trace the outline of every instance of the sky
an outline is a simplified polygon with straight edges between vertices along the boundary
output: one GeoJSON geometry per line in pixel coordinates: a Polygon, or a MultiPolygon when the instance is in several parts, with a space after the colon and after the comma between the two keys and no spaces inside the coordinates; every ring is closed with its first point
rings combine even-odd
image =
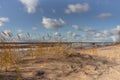
{"type": "Polygon", "coordinates": [[[120,0],[0,0],[0,37],[4,37],[5,38],[9,41],[18,41],[20,37],[21,38],[23,38],[20,40],[26,41],[30,40],[35,41],[39,41],[37,40],[44,41],[62,41],[87,42],[113,42],[120,42],[120,11],[119,6],[120,0]],[[13,34],[10,38],[9,33],[13,34]]]}

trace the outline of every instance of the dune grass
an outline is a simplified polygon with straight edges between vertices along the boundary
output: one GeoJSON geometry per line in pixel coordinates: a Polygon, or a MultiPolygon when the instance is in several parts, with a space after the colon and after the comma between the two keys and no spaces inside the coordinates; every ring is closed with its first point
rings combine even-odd
{"type": "MultiPolygon", "coordinates": [[[[62,45],[59,43],[54,44],[54,46],[49,45],[51,44],[47,45],[47,47],[43,47],[43,45],[41,44],[37,44],[33,46],[34,45],[30,45],[28,50],[29,52],[29,53],[23,56],[21,56],[19,48],[11,48],[11,46],[18,46],[15,44],[9,45],[3,42],[1,45],[2,47],[0,54],[0,70],[4,71],[8,71],[10,68],[14,68],[16,71],[17,77],[18,75],[18,80],[21,80],[22,78],[21,74],[19,69],[21,65],[20,63],[22,60],[23,59],[27,57],[32,57],[34,59],[42,58],[42,59],[46,60],[54,56],[56,59],[64,59],[66,54],[68,56],[71,54],[75,52],[75,50],[71,48],[69,49],[64,48],[67,46],[62,45]]],[[[24,50],[23,51],[24,53],[24,50]]]]}

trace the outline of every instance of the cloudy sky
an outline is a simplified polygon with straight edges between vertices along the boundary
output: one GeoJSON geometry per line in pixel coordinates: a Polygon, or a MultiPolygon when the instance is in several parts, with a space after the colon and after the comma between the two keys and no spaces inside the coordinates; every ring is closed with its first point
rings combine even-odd
{"type": "Polygon", "coordinates": [[[29,33],[29,36],[32,35],[31,37],[35,40],[35,36],[40,39],[41,37],[43,41],[50,41],[54,40],[59,41],[57,40],[72,41],[97,41],[95,42],[104,41],[120,41],[120,15],[120,11],[119,6],[120,0],[0,0],[0,31],[2,36],[3,36],[2,32],[6,33],[10,33],[10,32],[15,35],[12,38],[17,35],[22,36],[23,36],[29,33]]]}

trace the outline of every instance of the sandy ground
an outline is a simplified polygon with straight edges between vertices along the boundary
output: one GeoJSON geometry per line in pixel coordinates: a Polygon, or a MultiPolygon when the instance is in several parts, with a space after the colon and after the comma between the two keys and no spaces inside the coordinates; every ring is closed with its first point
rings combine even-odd
{"type": "Polygon", "coordinates": [[[92,49],[92,51],[88,49],[89,50],[77,50],[77,52],[68,56],[64,55],[58,55],[54,54],[46,57],[47,56],[42,55],[36,59],[37,58],[27,57],[25,58],[20,62],[18,71],[17,72],[15,68],[12,68],[5,72],[4,71],[0,71],[0,80],[37,80],[120,80],[120,49],[119,45],[115,46],[111,46],[94,49],[94,52],[92,49]]]}

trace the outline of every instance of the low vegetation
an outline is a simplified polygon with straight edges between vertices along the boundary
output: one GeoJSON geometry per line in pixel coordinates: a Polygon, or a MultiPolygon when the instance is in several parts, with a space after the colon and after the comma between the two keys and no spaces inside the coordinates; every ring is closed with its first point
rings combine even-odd
{"type": "MultiPolygon", "coordinates": [[[[79,68],[77,69],[81,68],[80,70],[84,71],[81,74],[82,77],[81,78],[82,80],[86,80],[86,74],[90,74],[89,71],[88,67],[96,68],[101,66],[99,66],[99,61],[102,64],[106,65],[105,62],[108,62],[105,60],[100,61],[98,56],[98,59],[93,58],[93,56],[97,56],[102,54],[105,52],[103,52],[100,54],[99,53],[101,49],[102,48],[97,48],[96,50],[96,47],[88,48],[90,49],[79,48],[79,50],[75,49],[75,47],[73,47],[67,44],[63,44],[62,42],[57,42],[53,44],[46,44],[46,45],[42,43],[34,44],[27,44],[27,46],[23,45],[25,46],[21,47],[22,46],[21,44],[17,44],[15,43],[9,44],[3,41],[0,44],[1,48],[0,49],[0,71],[1,72],[4,73],[6,72],[6,75],[11,69],[11,72],[15,72],[15,79],[13,80],[23,80],[23,73],[22,75],[21,70],[25,65],[23,63],[27,64],[29,63],[25,63],[29,61],[30,65],[33,65],[36,61],[36,63],[38,62],[40,63],[42,61],[46,62],[50,61],[55,60],[55,61],[68,62],[70,66],[70,71],[68,72],[63,71],[64,74],[67,75],[71,73],[73,72],[71,71],[77,72],[76,66],[79,68]],[[91,60],[94,63],[90,63],[91,60]],[[74,63],[75,65],[75,66],[73,65],[74,63]],[[94,64],[95,63],[97,64],[94,64]]],[[[113,59],[113,57],[119,58],[120,56],[119,54],[114,54],[119,52],[118,51],[118,50],[112,52],[106,56],[109,59],[113,59]]],[[[37,74],[36,72],[36,75],[40,75],[44,74],[43,70],[41,73],[41,71],[37,74]]],[[[118,47],[120,46],[120,44],[116,44],[113,46],[118,47]]],[[[9,79],[1,78],[3,80],[7,80],[9,79]]],[[[0,73],[0,78],[2,74],[0,73]]],[[[94,46],[93,44],[90,46],[94,46]]],[[[22,72],[24,70],[23,68],[22,72]]],[[[103,57],[105,57],[104,55],[103,57]]],[[[7,78],[9,78],[8,76],[7,78]]],[[[25,80],[27,80],[26,78],[25,80]]],[[[69,67],[68,68],[69,70],[69,67]]],[[[101,73],[102,75],[102,72],[101,73]]]]}

